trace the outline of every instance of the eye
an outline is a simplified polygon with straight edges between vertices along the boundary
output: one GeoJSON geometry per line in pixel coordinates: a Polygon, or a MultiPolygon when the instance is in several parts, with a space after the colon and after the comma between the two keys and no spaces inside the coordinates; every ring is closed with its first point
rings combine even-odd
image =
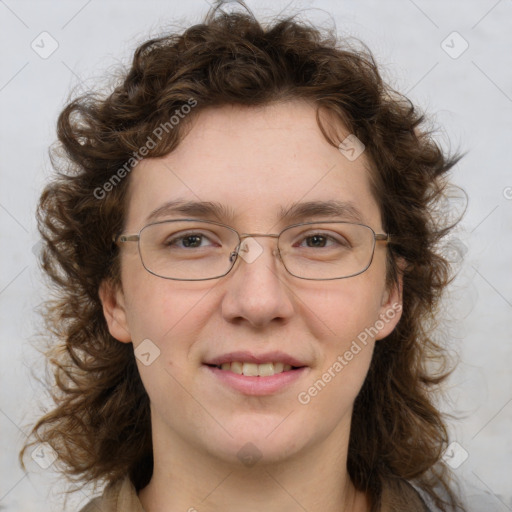
{"type": "Polygon", "coordinates": [[[347,239],[342,235],[338,233],[330,233],[332,234],[318,232],[320,233],[307,234],[309,235],[303,237],[301,244],[294,244],[294,247],[323,248],[330,247],[332,248],[337,247],[345,247],[350,249],[351,245],[347,239]],[[304,247],[304,241],[306,244],[304,247]]]}
{"type": "Polygon", "coordinates": [[[208,246],[207,242],[210,242],[210,246],[214,245],[218,246],[219,244],[211,242],[210,238],[203,233],[195,232],[189,232],[184,234],[180,234],[174,233],[166,237],[164,244],[167,248],[168,247],[191,249],[204,247],[208,246]]]}

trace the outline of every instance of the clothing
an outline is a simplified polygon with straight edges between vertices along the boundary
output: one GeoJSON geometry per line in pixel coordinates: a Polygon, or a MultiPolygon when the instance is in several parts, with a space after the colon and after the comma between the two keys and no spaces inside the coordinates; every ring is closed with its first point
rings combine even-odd
{"type": "MultiPolygon", "coordinates": [[[[110,487],[106,488],[102,496],[94,499],[79,511],[82,512],[144,512],[144,510],[133,485],[128,476],[124,480],[120,480],[110,487]]],[[[385,486],[382,491],[381,502],[378,512],[434,512],[425,505],[425,503],[414,488],[405,481],[402,480],[385,486]]]]}

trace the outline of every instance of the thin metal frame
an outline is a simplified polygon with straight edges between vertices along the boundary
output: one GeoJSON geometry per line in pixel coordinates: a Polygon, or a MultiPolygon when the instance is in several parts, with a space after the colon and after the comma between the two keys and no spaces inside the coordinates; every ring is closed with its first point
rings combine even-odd
{"type": "Polygon", "coordinates": [[[313,221],[294,224],[286,227],[280,233],[276,234],[246,233],[241,234],[235,229],[225,224],[213,221],[196,219],[173,219],[150,223],[141,228],[137,234],[119,234],[112,237],[113,244],[129,242],[137,242],[139,255],[144,268],[153,275],[165,279],[184,281],[202,281],[216,279],[223,277],[230,273],[235,266],[243,239],[250,237],[266,237],[277,238],[277,253],[281,262],[288,273],[293,276],[300,279],[318,281],[344,279],[359,275],[366,271],[371,265],[375,251],[376,243],[381,241],[387,243],[391,242],[391,235],[384,233],[376,233],[371,227],[361,223],[356,223],[344,221],[313,221]],[[230,254],[231,266],[224,274],[210,278],[194,279],[187,279],[167,277],[162,276],[152,271],[145,265],[140,248],[140,240],[142,231],[148,227],[155,225],[164,224],[183,221],[188,222],[196,222],[212,224],[227,228],[234,232],[237,236],[239,241],[234,251],[230,254]],[[287,268],[282,258],[279,248],[279,237],[286,231],[293,228],[306,225],[327,224],[332,224],[334,223],[355,225],[364,227],[370,230],[373,234],[374,241],[370,260],[367,266],[359,272],[347,276],[332,278],[308,278],[295,275],[287,268]]]}

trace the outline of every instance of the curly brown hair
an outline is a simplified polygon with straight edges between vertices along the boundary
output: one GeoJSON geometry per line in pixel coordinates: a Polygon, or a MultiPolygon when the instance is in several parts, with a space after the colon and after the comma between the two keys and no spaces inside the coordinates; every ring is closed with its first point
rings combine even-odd
{"type": "Polygon", "coordinates": [[[385,231],[392,234],[387,263],[387,281],[390,286],[403,277],[403,314],[397,326],[384,343],[377,343],[368,376],[355,402],[348,456],[348,471],[357,488],[377,496],[384,481],[398,478],[412,480],[429,494],[441,511],[455,509],[459,502],[450,488],[450,476],[440,460],[448,438],[444,419],[435,404],[436,393],[448,370],[446,350],[432,336],[442,293],[452,277],[450,264],[439,251],[439,244],[452,227],[443,225],[434,208],[445,195],[448,172],[462,156],[445,154],[424,124],[427,119],[406,97],[393,90],[382,79],[371,52],[361,43],[357,44],[288,17],[263,26],[249,13],[227,13],[215,7],[202,22],[182,32],[145,41],[135,52],[131,68],[108,94],[88,93],[70,102],[58,116],[58,145],[50,152],[56,175],[41,195],[38,211],[39,228],[44,244],[41,261],[56,296],[45,304],[44,314],[50,336],[46,353],[53,377],[48,389],[56,405],[32,427],[31,439],[19,454],[22,466],[25,449],[37,442],[48,442],[58,454],[61,471],[73,482],[114,482],[128,474],[137,491],[147,485],[152,475],[153,464],[149,400],[139,376],[132,347],[113,338],[109,332],[98,293],[100,285],[106,278],[120,284],[118,250],[111,237],[123,230],[130,171],[151,138],[150,158],[163,156],[174,150],[183,138],[189,121],[206,107],[230,104],[257,106],[290,99],[306,99],[317,106],[317,120],[324,136],[336,147],[339,142],[320,121],[320,110],[329,111],[365,144],[372,180],[372,192],[378,201],[385,231]],[[174,125],[168,121],[180,111],[189,112],[184,121],[174,125]]]}

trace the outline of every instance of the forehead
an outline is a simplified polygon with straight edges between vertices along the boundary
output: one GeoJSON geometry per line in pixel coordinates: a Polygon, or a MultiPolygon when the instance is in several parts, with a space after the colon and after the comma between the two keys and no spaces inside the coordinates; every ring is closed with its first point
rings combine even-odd
{"type": "MultiPolygon", "coordinates": [[[[126,223],[129,229],[138,229],[155,218],[158,209],[161,217],[176,217],[178,211],[164,208],[170,202],[214,204],[217,219],[244,229],[267,229],[282,222],[291,222],[294,214],[314,214],[317,203],[329,203],[336,206],[347,206],[344,211],[361,221],[378,227],[380,220],[377,204],[371,193],[368,166],[364,153],[352,161],[325,139],[318,126],[315,107],[303,101],[292,101],[259,107],[226,106],[205,109],[192,120],[191,129],[173,152],[161,158],[144,160],[133,169],[130,178],[130,190],[126,223]],[[303,203],[314,204],[310,210],[296,207],[303,203]]],[[[211,208],[185,210],[181,217],[211,215],[211,208]]],[[[350,133],[340,123],[336,127],[340,141],[350,133]]],[[[342,211],[330,208],[330,217],[342,211]]]]}

